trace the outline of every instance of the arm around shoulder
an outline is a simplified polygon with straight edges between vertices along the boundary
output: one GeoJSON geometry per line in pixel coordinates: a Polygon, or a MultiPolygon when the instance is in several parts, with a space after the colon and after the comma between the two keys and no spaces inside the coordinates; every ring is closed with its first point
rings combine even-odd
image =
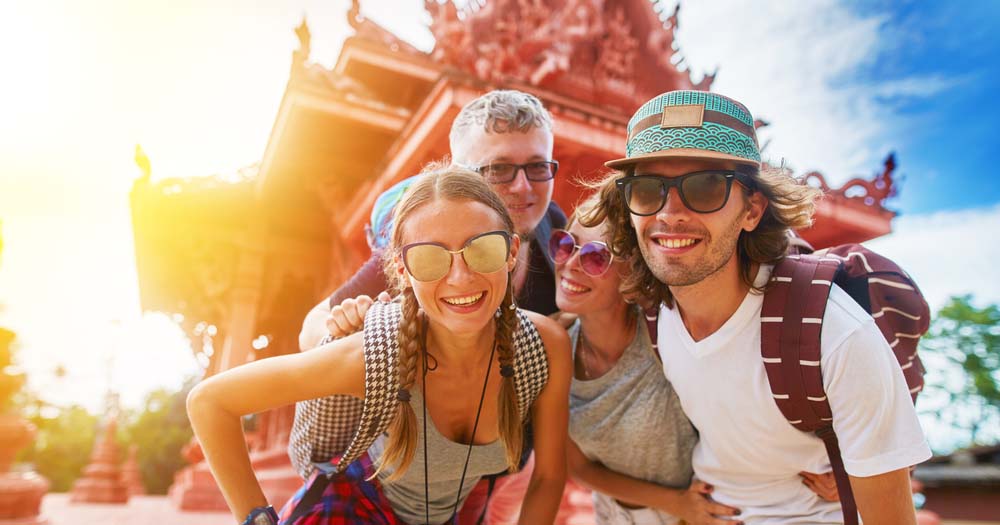
{"type": "Polygon", "coordinates": [[[383,270],[382,258],[383,250],[375,249],[368,260],[359,268],[357,272],[328,297],[315,306],[306,316],[299,338],[300,351],[309,350],[317,346],[329,332],[326,323],[333,305],[338,305],[347,299],[362,296],[375,297],[381,292],[388,288],[388,282],[383,270]]]}

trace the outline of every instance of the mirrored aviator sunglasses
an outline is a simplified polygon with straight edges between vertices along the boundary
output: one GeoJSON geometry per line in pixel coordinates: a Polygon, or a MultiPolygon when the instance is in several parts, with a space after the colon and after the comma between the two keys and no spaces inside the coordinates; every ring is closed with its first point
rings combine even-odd
{"type": "Polygon", "coordinates": [[[598,278],[609,270],[614,258],[610,249],[605,243],[598,241],[591,241],[578,246],[574,236],[566,230],[557,229],[552,232],[548,245],[549,253],[556,264],[564,264],[569,261],[575,251],[579,251],[578,261],[582,270],[587,274],[598,278]]]}
{"type": "Polygon", "coordinates": [[[467,240],[461,249],[453,251],[438,242],[422,242],[407,244],[401,250],[404,267],[415,280],[423,282],[435,281],[447,275],[451,267],[454,254],[460,254],[470,270],[480,273],[493,273],[503,268],[510,254],[510,234],[505,231],[492,231],[477,235],[467,240]]]}

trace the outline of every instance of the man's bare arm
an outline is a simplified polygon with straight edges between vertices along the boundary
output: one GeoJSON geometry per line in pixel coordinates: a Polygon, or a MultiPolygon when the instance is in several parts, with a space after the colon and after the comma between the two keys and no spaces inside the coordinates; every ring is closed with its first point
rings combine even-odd
{"type": "Polygon", "coordinates": [[[908,467],[882,474],[868,477],[858,477],[850,476],[851,485],[862,520],[866,525],[915,525],[916,521],[914,505],[912,501],[910,480],[908,467]]]}
{"type": "Polygon", "coordinates": [[[326,326],[326,320],[330,314],[330,309],[326,298],[309,311],[304,319],[302,328],[299,335],[299,347],[300,351],[308,350],[316,347],[328,333],[326,326]]]}
{"type": "MultiPolygon", "coordinates": [[[[382,268],[382,250],[374,250],[370,257],[355,274],[336,290],[329,298],[322,301],[309,312],[304,320],[299,336],[299,345],[301,351],[314,348],[329,334],[339,328],[342,333],[332,333],[336,337],[347,335],[361,329],[360,323],[352,323],[353,329],[349,326],[341,326],[334,319],[332,327],[330,323],[331,310],[336,315],[336,308],[329,305],[339,305],[344,308],[349,307],[348,300],[354,300],[363,301],[360,296],[373,297],[388,288],[388,284],[382,268]]],[[[365,312],[370,305],[370,298],[368,304],[362,306],[365,312]]],[[[350,316],[344,315],[349,321],[350,316]]]]}

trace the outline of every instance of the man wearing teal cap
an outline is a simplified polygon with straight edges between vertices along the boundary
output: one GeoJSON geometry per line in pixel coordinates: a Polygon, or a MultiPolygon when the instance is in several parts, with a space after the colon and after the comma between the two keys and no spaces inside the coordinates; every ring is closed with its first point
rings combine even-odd
{"type": "MultiPolygon", "coordinates": [[[[626,157],[606,163],[616,170],[601,185],[601,203],[596,213],[580,222],[595,225],[606,220],[614,251],[631,262],[631,272],[623,284],[624,292],[642,295],[659,305],[656,341],[666,377],[671,381],[700,437],[692,458],[696,477],[714,487],[713,499],[742,510],[739,520],[749,524],[857,522],[855,513],[818,497],[808,488],[816,473],[830,471],[832,461],[820,437],[794,429],[777,408],[761,354],[761,303],[773,266],[785,256],[789,231],[810,225],[818,191],[774,170],[763,171],[753,118],[745,106],[729,98],[707,92],[677,91],[663,94],[644,104],[629,122],[626,157]]],[[[856,505],[865,523],[915,523],[907,469],[930,456],[902,373],[890,348],[869,314],[834,284],[821,319],[802,320],[823,325],[819,351],[823,383],[833,415],[832,420],[856,505]]]]}

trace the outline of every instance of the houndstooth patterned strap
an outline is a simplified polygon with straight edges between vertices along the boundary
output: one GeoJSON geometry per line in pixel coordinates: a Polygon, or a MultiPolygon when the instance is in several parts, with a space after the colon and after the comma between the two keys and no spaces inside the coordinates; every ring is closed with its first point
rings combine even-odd
{"type": "Polygon", "coordinates": [[[399,387],[397,370],[399,325],[402,318],[400,303],[387,303],[375,302],[366,314],[364,326],[365,396],[361,418],[355,434],[336,467],[336,472],[343,472],[352,462],[365,453],[379,435],[387,429],[397,406],[396,393],[399,387]]]}
{"type": "Polygon", "coordinates": [[[293,466],[298,474],[307,480],[315,468],[314,462],[326,462],[347,448],[361,419],[363,404],[361,399],[345,395],[337,395],[297,403],[289,443],[288,452],[293,466]]]}
{"type": "MultiPolygon", "coordinates": [[[[365,452],[377,436],[386,429],[396,405],[395,393],[398,388],[398,379],[395,371],[398,352],[398,327],[402,316],[399,303],[384,304],[376,302],[366,315],[364,332],[365,380],[365,400],[341,394],[297,403],[289,445],[289,456],[296,471],[306,480],[319,463],[326,463],[338,455],[342,458],[336,469],[340,473],[354,460],[365,452]]],[[[330,342],[328,337],[323,343],[330,342]]]]}
{"type": "Polygon", "coordinates": [[[518,408],[522,420],[526,419],[530,412],[530,408],[548,381],[549,373],[546,353],[540,336],[534,325],[520,308],[517,312],[519,323],[513,339],[515,350],[515,383],[518,400],[518,408]]]}
{"type": "MultiPolygon", "coordinates": [[[[385,432],[395,412],[398,381],[396,366],[398,355],[398,330],[402,316],[400,304],[375,302],[366,316],[364,332],[365,374],[365,401],[348,396],[334,396],[297,403],[288,452],[296,471],[305,478],[312,474],[316,463],[324,463],[341,454],[341,459],[335,470],[340,473],[352,462],[365,453],[378,436],[385,432]]],[[[514,336],[515,354],[515,380],[519,410],[522,420],[528,417],[530,408],[548,380],[548,364],[542,340],[534,325],[520,309],[517,313],[519,322],[514,336]]]]}

